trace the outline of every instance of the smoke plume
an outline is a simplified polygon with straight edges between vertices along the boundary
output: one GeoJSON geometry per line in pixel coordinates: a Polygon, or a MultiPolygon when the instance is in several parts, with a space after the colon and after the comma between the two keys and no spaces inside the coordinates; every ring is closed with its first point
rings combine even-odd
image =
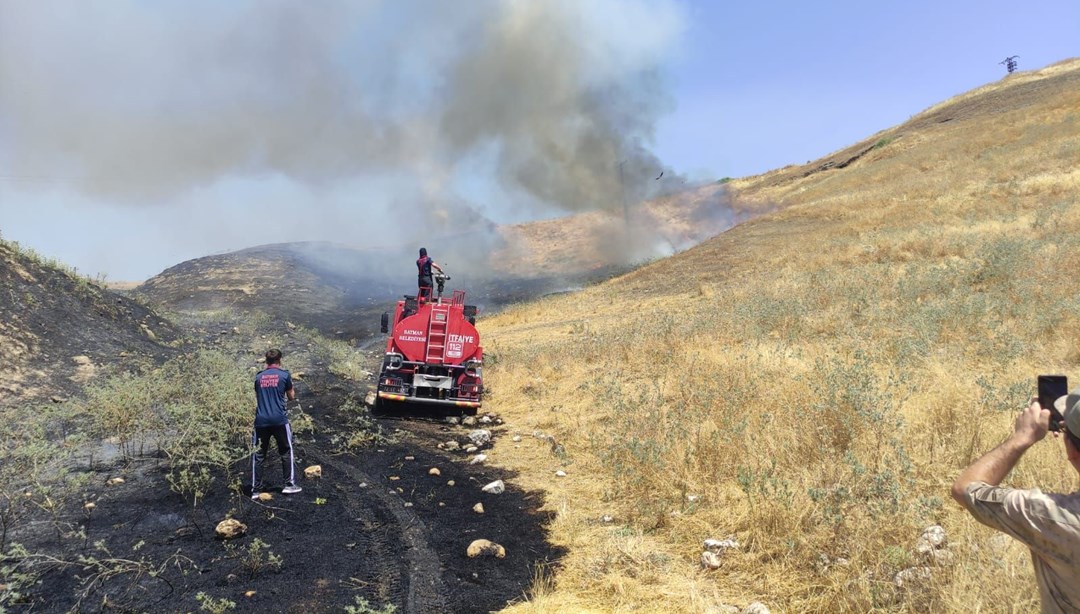
{"type": "MultiPolygon", "coordinates": [[[[26,190],[41,185],[77,192],[80,202],[166,211],[232,181],[281,181],[307,190],[308,197],[293,204],[332,227],[386,234],[387,221],[409,214],[407,242],[435,233],[471,232],[504,220],[600,209],[618,210],[659,192],[662,164],[650,151],[655,123],[673,105],[661,68],[682,35],[683,21],[675,0],[322,0],[308,4],[281,0],[154,2],[138,1],[0,0],[0,172],[26,190]]],[[[242,219],[255,202],[230,205],[229,217],[242,219]]]]}

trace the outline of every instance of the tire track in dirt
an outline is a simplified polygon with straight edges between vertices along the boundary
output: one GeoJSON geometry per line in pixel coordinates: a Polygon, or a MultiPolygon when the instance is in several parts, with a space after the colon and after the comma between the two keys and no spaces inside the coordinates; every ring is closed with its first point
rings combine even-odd
{"type": "Polygon", "coordinates": [[[442,584],[440,559],[429,543],[429,532],[422,520],[408,509],[401,498],[384,490],[368,475],[361,470],[346,463],[331,459],[327,456],[309,452],[308,457],[346,477],[356,485],[354,492],[363,492],[366,498],[346,497],[348,507],[362,517],[389,518],[399,529],[398,537],[405,543],[407,549],[403,556],[399,553],[387,552],[387,575],[396,576],[396,563],[404,563],[408,569],[404,577],[407,585],[404,591],[405,601],[402,611],[406,614],[424,614],[430,612],[445,611],[446,605],[443,595],[447,592],[442,584]],[[368,509],[362,501],[369,501],[378,505],[373,509],[368,509]],[[363,489],[358,485],[367,483],[370,488],[363,489]]]}

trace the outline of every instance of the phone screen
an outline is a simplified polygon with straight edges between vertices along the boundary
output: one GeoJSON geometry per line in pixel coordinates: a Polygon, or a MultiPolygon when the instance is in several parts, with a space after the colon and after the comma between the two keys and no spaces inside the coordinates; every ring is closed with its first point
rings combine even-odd
{"type": "Polygon", "coordinates": [[[1045,409],[1049,409],[1051,413],[1050,424],[1050,430],[1058,432],[1064,419],[1060,412],[1054,407],[1054,402],[1059,398],[1068,394],[1068,387],[1066,375],[1040,375],[1038,378],[1038,400],[1041,407],[1045,409]]]}

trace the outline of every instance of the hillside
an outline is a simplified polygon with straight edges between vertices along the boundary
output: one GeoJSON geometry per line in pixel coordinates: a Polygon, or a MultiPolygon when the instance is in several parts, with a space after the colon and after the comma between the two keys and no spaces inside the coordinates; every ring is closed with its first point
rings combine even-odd
{"type": "Polygon", "coordinates": [[[629,208],[627,212],[611,211],[596,211],[546,220],[498,227],[504,246],[494,252],[491,260],[501,275],[534,276],[536,271],[556,271],[564,273],[602,270],[627,264],[637,264],[685,250],[760,212],[746,209],[733,202],[726,186],[718,182],[699,186],[687,187],[629,208]]]}
{"type": "MultiPolygon", "coordinates": [[[[1030,611],[1038,601],[1027,550],[977,524],[949,499],[948,487],[963,466],[1007,436],[1015,410],[1033,393],[1037,373],[1079,373],[1080,303],[1066,278],[1080,251],[1080,60],[1069,60],[1042,70],[1017,74],[951,99],[820,160],[730,182],[733,203],[742,210],[767,213],[684,252],[579,293],[516,307],[480,323],[489,348],[500,360],[488,369],[492,405],[519,433],[546,433],[559,442],[557,450],[540,439],[497,443],[492,456],[519,475],[518,484],[545,491],[554,544],[569,550],[558,576],[512,612],[649,611],[736,611],[755,601],[785,612],[1030,611]],[[942,548],[919,547],[920,534],[937,524],[947,537],[942,548]],[[715,555],[703,555],[706,539],[716,539],[715,555]]],[[[1009,481],[1059,491],[1075,488],[1058,442],[1047,440],[1028,453],[1009,481]]]]}
{"type": "MultiPolygon", "coordinates": [[[[605,279],[640,262],[683,250],[734,225],[750,214],[733,208],[724,186],[711,184],[682,191],[632,207],[627,216],[606,212],[585,213],[544,221],[482,229],[470,235],[432,239],[432,253],[452,276],[449,288],[467,288],[471,299],[485,311],[605,279]]],[[[175,265],[134,288],[133,293],[153,305],[176,312],[259,311],[287,321],[303,322],[325,333],[345,339],[368,339],[376,330],[379,314],[400,295],[415,292],[414,248],[353,247],[326,243],[292,243],[257,246],[233,252],[197,258],[175,265]]]]}
{"type": "MultiPolygon", "coordinates": [[[[212,347],[178,356],[179,332],[153,312],[7,243],[0,243],[0,348],[13,366],[0,405],[7,413],[0,466],[0,546],[29,545],[4,557],[0,605],[61,612],[100,603],[133,611],[176,609],[281,606],[310,610],[403,604],[403,611],[486,611],[506,605],[511,612],[750,612],[753,601],[784,612],[1030,611],[1038,602],[1026,550],[978,525],[948,499],[948,486],[961,467],[1002,439],[1040,372],[1080,374],[1080,301],[1066,277],[1080,254],[1080,59],[1018,74],[951,99],[823,159],[665,197],[621,215],[591,214],[504,228],[481,240],[488,278],[454,267],[455,279],[498,305],[552,293],[480,318],[492,439],[483,445],[484,463],[457,450],[474,428],[439,421],[374,419],[360,405],[379,357],[342,341],[368,336],[388,298],[412,290],[412,249],[398,253],[319,244],[272,245],[180,263],[134,291],[177,313],[190,342],[212,347]],[[251,374],[267,344],[283,347],[304,401],[295,418],[299,464],[326,466],[324,478],[305,480],[304,495],[253,503],[244,491],[251,374]],[[683,251],[577,293],[554,292],[625,268],[629,240],[631,261],[683,251]],[[506,559],[467,558],[463,547],[478,533],[507,546],[506,559]],[[213,539],[214,524],[228,514],[250,525],[243,545],[213,539]],[[106,382],[84,401],[59,402],[90,380],[106,382]],[[109,376],[171,357],[172,361],[139,377],[109,376]],[[505,478],[504,495],[480,495],[479,485],[505,478]],[[919,540],[934,525],[947,537],[938,548],[919,540]],[[97,446],[122,462],[101,461],[97,446]]],[[[1057,491],[1073,489],[1058,443],[1048,440],[1029,452],[1009,480],[1057,491]]],[[[455,262],[471,262],[448,245],[433,248],[455,262]]]]}
{"type": "Polygon", "coordinates": [[[135,288],[133,292],[147,301],[174,311],[210,312],[227,311],[235,315],[259,310],[278,320],[308,323],[328,334],[348,337],[366,337],[379,326],[376,311],[381,312],[383,305],[372,306],[374,296],[385,295],[394,296],[387,284],[385,276],[378,273],[364,253],[328,244],[301,243],[260,246],[229,253],[194,259],[173,266],[135,288]]]}
{"type": "Polygon", "coordinates": [[[104,289],[96,284],[67,272],[8,241],[0,241],[0,355],[5,356],[6,374],[0,389],[0,406],[52,397],[63,398],[77,391],[100,371],[124,370],[161,361],[176,354],[178,333],[173,326],[139,303],[104,289]]]}

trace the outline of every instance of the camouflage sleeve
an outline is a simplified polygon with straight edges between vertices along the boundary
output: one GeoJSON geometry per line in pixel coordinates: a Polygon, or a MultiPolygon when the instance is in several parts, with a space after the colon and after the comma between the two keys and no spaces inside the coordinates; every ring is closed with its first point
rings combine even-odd
{"type": "Polygon", "coordinates": [[[1024,490],[994,486],[981,482],[974,482],[965,489],[965,506],[979,522],[1009,535],[1028,545],[1033,545],[1047,518],[1039,510],[1044,506],[1033,503],[1033,499],[1040,500],[1045,497],[1039,489],[1024,490]]]}

